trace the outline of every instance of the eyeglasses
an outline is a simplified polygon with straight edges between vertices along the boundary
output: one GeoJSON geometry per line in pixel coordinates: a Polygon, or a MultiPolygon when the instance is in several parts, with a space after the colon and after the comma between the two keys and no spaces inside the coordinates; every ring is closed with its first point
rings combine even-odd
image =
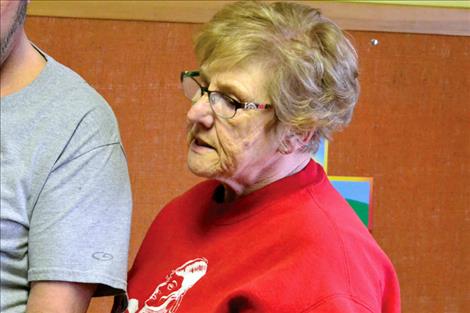
{"type": "Polygon", "coordinates": [[[225,119],[230,119],[235,116],[237,109],[252,110],[256,109],[261,110],[273,108],[271,104],[260,104],[249,102],[242,103],[223,93],[218,91],[211,91],[206,87],[204,87],[195,79],[201,75],[198,71],[185,71],[181,73],[180,79],[185,96],[192,101],[193,105],[207,92],[210,105],[213,112],[218,116],[225,119]]]}

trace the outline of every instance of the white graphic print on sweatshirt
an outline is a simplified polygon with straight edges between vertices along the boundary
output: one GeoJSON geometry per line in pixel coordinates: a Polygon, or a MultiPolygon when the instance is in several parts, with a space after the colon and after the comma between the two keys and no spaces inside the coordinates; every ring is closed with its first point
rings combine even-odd
{"type": "Polygon", "coordinates": [[[146,300],[143,308],[139,312],[139,301],[136,299],[129,299],[128,312],[131,313],[172,313],[176,312],[186,292],[198,281],[206,274],[208,266],[208,261],[204,258],[197,258],[187,262],[173,271],[166,277],[166,281],[158,285],[152,295],[146,300]]]}

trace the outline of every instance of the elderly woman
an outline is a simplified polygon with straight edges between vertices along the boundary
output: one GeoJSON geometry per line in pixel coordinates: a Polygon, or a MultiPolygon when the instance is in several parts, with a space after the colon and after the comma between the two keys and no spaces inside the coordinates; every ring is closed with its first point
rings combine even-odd
{"type": "Polygon", "coordinates": [[[333,188],[323,170],[311,157],[321,138],[329,138],[332,132],[342,128],[350,122],[359,91],[355,51],[341,30],[312,7],[291,3],[269,3],[243,2],[229,5],[216,14],[196,38],[195,52],[200,63],[200,70],[181,73],[182,90],[192,103],[187,115],[190,124],[188,162],[189,169],[196,175],[208,178],[168,204],[155,219],[141,247],[129,276],[129,312],[192,312],[196,313],[263,312],[303,313],[310,312],[400,312],[398,281],[392,265],[347,203],[333,188]]]}

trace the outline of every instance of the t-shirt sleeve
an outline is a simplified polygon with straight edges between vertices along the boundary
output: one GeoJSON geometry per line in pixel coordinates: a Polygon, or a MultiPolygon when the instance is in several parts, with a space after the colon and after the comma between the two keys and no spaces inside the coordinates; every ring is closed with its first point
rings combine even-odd
{"type": "Polygon", "coordinates": [[[77,124],[47,179],[35,205],[31,216],[29,238],[29,260],[28,281],[48,280],[93,283],[99,284],[95,295],[109,295],[121,293],[126,289],[126,277],[132,200],[126,159],[120,141],[116,122],[112,113],[107,107],[90,111],[77,124]]]}

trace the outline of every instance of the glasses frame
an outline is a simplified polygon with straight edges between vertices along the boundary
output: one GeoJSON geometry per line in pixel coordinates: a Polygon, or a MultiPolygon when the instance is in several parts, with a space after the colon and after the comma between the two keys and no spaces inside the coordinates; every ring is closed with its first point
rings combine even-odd
{"type": "Polygon", "coordinates": [[[273,106],[270,104],[263,104],[251,102],[240,102],[225,94],[219,91],[212,91],[207,88],[202,86],[195,78],[200,76],[200,71],[183,71],[180,75],[180,81],[184,92],[184,87],[183,82],[185,78],[191,79],[199,86],[201,94],[201,98],[206,92],[208,94],[208,98],[210,105],[212,111],[218,116],[225,119],[230,119],[235,116],[238,109],[249,110],[260,110],[271,109],[273,106]],[[220,96],[226,100],[235,107],[233,115],[229,117],[218,114],[214,109],[214,105],[211,100],[211,94],[216,94],[220,96]]]}

